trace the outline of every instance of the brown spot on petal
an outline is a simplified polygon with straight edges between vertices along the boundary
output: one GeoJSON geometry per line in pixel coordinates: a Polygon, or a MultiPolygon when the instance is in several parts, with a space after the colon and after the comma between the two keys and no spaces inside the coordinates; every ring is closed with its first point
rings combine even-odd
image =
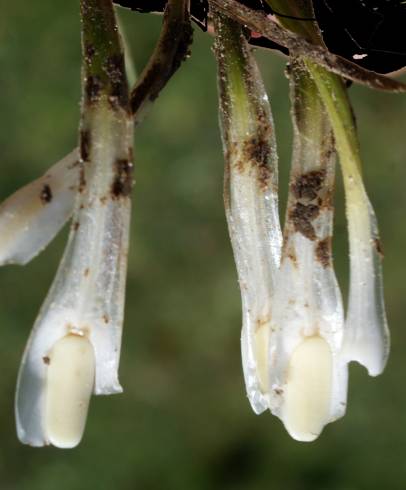
{"type": "Polygon", "coordinates": [[[266,190],[269,186],[272,175],[271,169],[269,165],[269,159],[271,148],[268,138],[260,136],[261,137],[252,137],[245,142],[243,146],[243,165],[240,166],[245,167],[245,162],[248,162],[252,165],[256,165],[258,180],[261,190],[266,190]]]}
{"type": "Polygon", "coordinates": [[[299,232],[307,238],[312,241],[316,239],[316,235],[315,230],[311,222],[320,214],[320,210],[319,206],[311,204],[305,205],[300,203],[296,203],[295,207],[289,212],[289,217],[294,227],[295,231],[299,232]]]}
{"type": "Polygon", "coordinates": [[[375,249],[380,258],[383,259],[384,257],[384,253],[383,249],[382,244],[379,238],[375,238],[374,241],[375,249]]]}
{"type": "Polygon", "coordinates": [[[301,175],[297,177],[295,181],[291,185],[291,189],[296,199],[301,199],[310,201],[316,198],[323,186],[323,184],[326,174],[325,170],[316,170],[301,175]]]}
{"type": "Polygon", "coordinates": [[[85,162],[89,161],[90,157],[91,137],[90,131],[86,130],[81,130],[80,135],[80,154],[81,160],[85,162]]]}
{"type": "Polygon", "coordinates": [[[115,175],[113,183],[112,182],[111,193],[114,200],[121,197],[126,197],[130,195],[132,189],[133,179],[133,164],[126,159],[118,159],[115,163],[115,175]]]}
{"type": "Polygon", "coordinates": [[[331,261],[331,237],[327,237],[318,242],[315,251],[316,258],[321,265],[325,268],[329,266],[331,261]]]}
{"type": "Polygon", "coordinates": [[[51,202],[53,197],[52,191],[50,186],[47,184],[46,184],[42,187],[41,191],[40,196],[41,203],[45,205],[51,202]]]}
{"type": "Polygon", "coordinates": [[[49,356],[45,356],[41,359],[43,360],[44,364],[49,365],[50,363],[50,358],[49,356]]]}
{"type": "Polygon", "coordinates": [[[264,326],[268,324],[270,320],[270,315],[268,314],[257,318],[255,326],[255,330],[256,332],[264,326]]]}

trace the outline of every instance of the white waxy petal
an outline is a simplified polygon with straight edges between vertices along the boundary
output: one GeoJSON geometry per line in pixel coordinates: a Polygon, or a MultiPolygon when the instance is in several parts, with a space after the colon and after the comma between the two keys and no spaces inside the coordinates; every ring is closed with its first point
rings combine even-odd
{"type": "Polygon", "coordinates": [[[317,438],[326,423],[330,422],[330,402],[332,394],[332,372],[333,358],[328,343],[320,337],[314,336],[306,339],[295,349],[290,359],[284,396],[284,403],[281,416],[286,428],[291,436],[296,440],[310,442],[317,438]]]}
{"type": "Polygon", "coordinates": [[[332,75],[314,63],[305,61],[319,90],[320,95],[330,116],[333,127],[343,175],[349,236],[350,262],[350,280],[348,309],[345,326],[345,334],[342,358],[347,362],[356,361],[365,366],[370,374],[374,376],[382,372],[386,364],[389,353],[390,341],[384,305],[381,267],[380,260],[382,254],[375,215],[366,193],[361,172],[360,150],[353,113],[344,84],[341,79],[332,75]]]}
{"type": "Polygon", "coordinates": [[[82,437],[84,431],[90,398],[94,387],[95,359],[92,345],[86,337],[77,335],[69,335],[57,341],[46,360],[47,364],[45,424],[45,432],[49,443],[60,448],[72,448],[78,445],[82,437]]]}
{"type": "Polygon", "coordinates": [[[389,333],[384,306],[379,235],[378,234],[375,215],[363,188],[353,189],[351,183],[346,186],[347,192],[347,214],[349,226],[350,250],[350,286],[343,354],[347,361],[356,361],[366,367],[371,376],[379,375],[384,369],[389,353],[389,333]]]}
{"type": "Polygon", "coordinates": [[[282,259],[276,282],[277,286],[272,299],[271,322],[272,333],[269,346],[270,362],[270,404],[272,413],[282,419],[293,437],[308,441],[313,440],[321,431],[324,425],[342,416],[345,412],[347,391],[347,367],[341,356],[344,322],[342,301],[332,263],[333,196],[335,169],[335,153],[330,125],[314,85],[298,60],[292,60],[290,75],[293,105],[294,145],[282,259]],[[329,365],[328,383],[319,372],[321,392],[315,390],[316,367],[327,364],[327,356],[329,365]],[[321,358],[309,359],[306,365],[305,355],[313,353],[321,358]],[[298,377],[298,365],[303,367],[303,380],[298,377]],[[322,400],[319,393],[324,393],[329,397],[322,400]],[[313,420],[310,413],[318,407],[313,420]],[[315,394],[315,400],[309,400],[315,394]]]}
{"type": "Polygon", "coordinates": [[[79,159],[78,150],[76,149],[48,170],[46,174],[20,189],[4,201],[0,206],[0,265],[9,264],[25,264],[43,250],[59,231],[73,212],[75,196],[78,188],[79,170],[79,159]]]}
{"type": "Polygon", "coordinates": [[[268,342],[270,330],[270,302],[273,291],[275,274],[279,266],[281,249],[281,235],[278,211],[277,180],[277,154],[272,115],[269,103],[257,65],[240,27],[219,16],[215,16],[216,41],[215,50],[218,66],[218,80],[220,104],[220,118],[226,163],[224,192],[227,221],[237,269],[242,298],[243,322],[241,341],[243,368],[248,397],[254,411],[260,413],[269,408],[268,391],[268,342]]]}
{"type": "Polygon", "coordinates": [[[90,121],[92,146],[88,149],[88,160],[83,162],[82,187],[77,197],[70,235],[65,252],[52,286],[37,318],[25,351],[19,373],[16,396],[16,415],[18,435],[21,441],[38,447],[48,443],[45,421],[47,367],[44,360],[59,340],[70,334],[85,335],[92,344],[95,358],[95,372],[94,393],[99,394],[118,393],[122,391],[118,378],[118,371],[124,310],[125,288],[130,216],[130,192],[132,181],[131,163],[132,133],[132,123],[127,113],[121,116],[107,107],[94,112],[90,121]]]}

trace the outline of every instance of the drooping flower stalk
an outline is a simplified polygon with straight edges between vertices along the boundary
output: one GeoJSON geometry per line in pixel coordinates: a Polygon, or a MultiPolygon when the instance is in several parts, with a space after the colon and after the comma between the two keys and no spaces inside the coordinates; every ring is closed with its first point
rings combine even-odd
{"type": "Polygon", "coordinates": [[[129,93],[124,67],[124,59],[111,0],[81,0],[83,62],[83,95],[80,140],[80,182],[68,245],[53,284],[36,322],[25,352],[19,375],[16,399],[17,434],[22,441],[38,447],[49,443],[61,447],[72,447],[78,444],[83,433],[90,393],[107,394],[121,392],[117,373],[119,360],[123,314],[130,211],[130,193],[132,186],[132,144],[133,126],[129,101],[129,93]]]}
{"type": "Polygon", "coordinates": [[[239,278],[242,300],[243,322],[241,341],[243,366],[247,393],[254,411],[260,413],[269,407],[269,373],[268,354],[271,314],[271,298],[275,285],[275,277],[280,261],[281,237],[278,212],[277,181],[277,154],[271,109],[258,68],[240,26],[214,11],[213,16],[216,35],[214,50],[218,67],[218,84],[220,104],[220,119],[225,159],[225,172],[224,195],[227,220],[239,278]]]}
{"type": "Polygon", "coordinates": [[[318,436],[325,425],[343,415],[345,411],[347,388],[347,365],[341,358],[344,322],[342,301],[332,264],[333,200],[335,169],[334,141],[329,120],[314,83],[301,60],[293,58],[289,66],[292,105],[293,139],[293,153],[281,264],[276,280],[276,288],[272,300],[271,329],[273,333],[270,340],[270,406],[273,413],[281,418],[291,436],[297,440],[312,441],[318,436]]]}

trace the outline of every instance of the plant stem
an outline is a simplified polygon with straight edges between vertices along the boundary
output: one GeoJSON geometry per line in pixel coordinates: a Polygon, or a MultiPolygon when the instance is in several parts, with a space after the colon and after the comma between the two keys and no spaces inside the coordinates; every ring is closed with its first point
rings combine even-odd
{"type": "MultiPolygon", "coordinates": [[[[240,3],[236,0],[209,0],[210,5],[237,22],[288,49],[294,56],[307,56],[330,71],[361,84],[368,86],[375,89],[394,92],[406,92],[406,84],[397,81],[387,77],[365,69],[337,55],[331,53],[324,47],[308,41],[303,35],[292,32],[271,21],[265,13],[253,10],[240,3]]],[[[279,17],[281,23],[286,19],[279,17]]],[[[306,22],[306,24],[312,25],[312,22],[306,22]]]]}
{"type": "Polygon", "coordinates": [[[131,105],[132,111],[136,116],[136,124],[141,120],[147,106],[156,99],[161,91],[188,55],[193,33],[190,21],[189,0],[168,0],[164,15],[161,33],[153,53],[150,58],[147,65],[141,74],[138,81],[131,92],[131,105]]]}
{"type": "Polygon", "coordinates": [[[115,16],[112,0],[81,0],[80,4],[82,25],[83,78],[84,105],[96,103],[102,98],[108,98],[110,105],[119,105],[127,111],[128,107],[128,85],[125,72],[124,54],[115,16]]]}

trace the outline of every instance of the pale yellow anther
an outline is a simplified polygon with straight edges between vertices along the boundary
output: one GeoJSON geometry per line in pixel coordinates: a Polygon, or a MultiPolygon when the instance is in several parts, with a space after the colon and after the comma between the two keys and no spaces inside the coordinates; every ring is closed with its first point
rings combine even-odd
{"type": "Polygon", "coordinates": [[[75,335],[68,335],[58,341],[45,361],[48,365],[46,396],[45,429],[47,438],[52,445],[61,448],[74,448],[80,441],[84,431],[90,397],[93,391],[95,372],[95,358],[92,345],[86,337],[75,335]]]}
{"type": "Polygon", "coordinates": [[[324,426],[329,420],[332,391],[332,354],[329,346],[325,340],[317,335],[306,339],[295,349],[290,359],[282,417],[287,430],[294,439],[301,441],[312,441],[318,437],[324,426]]]}

